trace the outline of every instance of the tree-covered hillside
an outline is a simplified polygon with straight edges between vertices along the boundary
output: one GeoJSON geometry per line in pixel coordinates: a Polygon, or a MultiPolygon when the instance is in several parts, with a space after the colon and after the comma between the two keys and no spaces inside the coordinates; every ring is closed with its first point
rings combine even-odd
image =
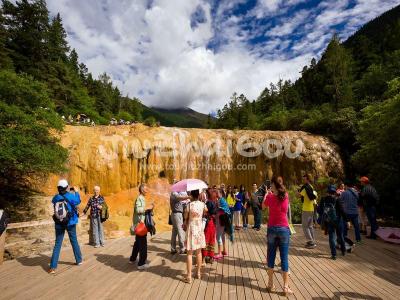
{"type": "Polygon", "coordinates": [[[266,87],[257,99],[249,100],[243,95],[233,95],[230,102],[218,111],[217,120],[210,126],[217,128],[238,128],[284,130],[303,130],[328,136],[341,147],[346,164],[348,177],[353,178],[361,174],[368,174],[379,189],[388,212],[400,201],[400,126],[400,54],[400,5],[366,24],[343,44],[335,34],[319,60],[312,59],[309,65],[303,68],[300,78],[294,82],[281,80],[266,87]]]}

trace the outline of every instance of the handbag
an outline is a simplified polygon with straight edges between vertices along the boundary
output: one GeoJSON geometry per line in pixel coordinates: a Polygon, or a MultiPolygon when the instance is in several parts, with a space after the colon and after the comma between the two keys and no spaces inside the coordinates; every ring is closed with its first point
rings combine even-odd
{"type": "Polygon", "coordinates": [[[172,220],[171,208],[170,210],[169,208],[169,212],[168,225],[173,225],[172,220]]]}
{"type": "Polygon", "coordinates": [[[138,223],[134,230],[135,235],[138,236],[142,237],[147,235],[148,231],[147,228],[143,222],[139,222],[141,223],[138,223]]]}

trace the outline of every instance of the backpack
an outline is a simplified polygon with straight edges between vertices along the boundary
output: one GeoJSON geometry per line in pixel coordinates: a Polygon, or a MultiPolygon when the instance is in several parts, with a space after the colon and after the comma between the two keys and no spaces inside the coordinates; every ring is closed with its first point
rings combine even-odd
{"type": "Polygon", "coordinates": [[[307,195],[308,197],[311,201],[316,199],[317,197],[317,193],[310,184],[306,184],[304,187],[307,195]]]}
{"type": "Polygon", "coordinates": [[[102,223],[109,219],[109,213],[108,206],[104,200],[102,204],[102,208],[100,214],[100,219],[102,223]]]}
{"type": "Polygon", "coordinates": [[[68,206],[67,205],[68,201],[66,197],[64,195],[60,195],[62,196],[64,200],[54,203],[54,210],[53,219],[56,224],[64,225],[68,225],[69,221],[72,217],[73,213],[68,210],[68,206]]]}
{"type": "Polygon", "coordinates": [[[324,205],[323,212],[323,217],[322,215],[323,221],[326,225],[327,224],[335,225],[337,222],[337,216],[336,211],[335,204],[331,203],[327,203],[324,205]]]}
{"type": "Polygon", "coordinates": [[[9,222],[9,218],[5,211],[4,210],[0,210],[0,237],[2,234],[6,229],[9,222]]]}

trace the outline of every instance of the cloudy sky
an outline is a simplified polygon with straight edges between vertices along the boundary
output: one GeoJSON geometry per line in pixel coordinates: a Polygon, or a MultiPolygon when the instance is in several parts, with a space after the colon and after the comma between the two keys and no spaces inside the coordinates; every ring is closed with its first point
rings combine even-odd
{"type": "Polygon", "coordinates": [[[309,63],[311,58],[320,55],[335,31],[344,40],[363,24],[398,4],[400,0],[328,0],[324,1],[308,0],[248,0],[118,0],[46,0],[51,14],[61,13],[70,45],[77,49],[80,59],[96,77],[101,73],[107,72],[124,93],[140,98],[145,105],[168,108],[189,107],[207,113],[223,106],[234,92],[245,94],[250,99],[255,99],[269,82],[275,82],[279,79],[296,79],[303,66],[309,63]]]}

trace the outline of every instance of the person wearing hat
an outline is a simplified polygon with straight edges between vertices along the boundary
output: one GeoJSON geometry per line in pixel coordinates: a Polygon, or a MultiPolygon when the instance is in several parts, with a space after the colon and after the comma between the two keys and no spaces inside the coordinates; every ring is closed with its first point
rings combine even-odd
{"type": "Polygon", "coordinates": [[[375,239],[377,238],[375,232],[378,228],[376,217],[376,207],[379,201],[379,196],[375,188],[371,185],[368,177],[364,176],[359,179],[362,187],[360,194],[361,201],[363,205],[369,222],[371,227],[371,234],[366,238],[375,239]]]}
{"type": "Polygon", "coordinates": [[[336,240],[338,241],[343,257],[346,252],[344,237],[341,227],[342,222],[346,220],[346,215],[343,209],[343,207],[336,195],[337,190],[335,185],[329,185],[327,189],[327,195],[321,199],[320,203],[318,207],[318,212],[322,217],[322,221],[321,226],[325,227],[325,234],[329,234],[329,244],[331,252],[331,258],[336,261],[336,240]]]}
{"type": "Polygon", "coordinates": [[[50,265],[49,273],[54,274],[56,270],[62,245],[65,231],[67,231],[73,251],[75,259],[77,265],[81,265],[82,261],[82,256],[77,237],[76,229],[76,225],[78,222],[78,217],[77,206],[81,203],[79,192],[74,188],[72,186],[68,192],[68,183],[66,179],[61,179],[58,183],[57,188],[59,193],[55,195],[52,200],[52,204],[56,207],[56,202],[65,202],[67,209],[70,214],[70,217],[66,225],[55,222],[55,236],[56,234],[55,244],[52,255],[50,265]]]}

